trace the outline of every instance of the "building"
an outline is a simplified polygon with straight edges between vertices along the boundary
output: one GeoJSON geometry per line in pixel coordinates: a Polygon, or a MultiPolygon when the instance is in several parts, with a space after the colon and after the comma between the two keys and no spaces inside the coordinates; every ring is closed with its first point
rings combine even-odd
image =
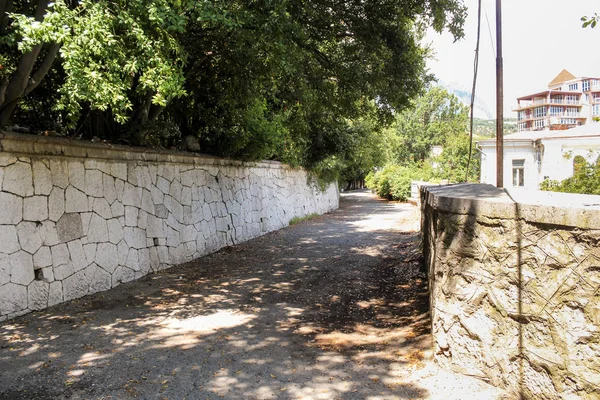
{"type": "MultiPolygon", "coordinates": [[[[595,162],[600,160],[600,122],[589,122],[573,129],[563,130],[522,131],[504,137],[504,187],[520,187],[532,189],[538,189],[541,182],[545,179],[550,179],[560,181],[572,176],[575,169],[580,162],[595,162]]],[[[476,144],[481,152],[481,166],[480,179],[482,183],[496,184],[496,140],[492,139],[480,141],[476,144]]]]}
{"type": "Polygon", "coordinates": [[[563,130],[582,125],[591,120],[600,117],[600,78],[576,77],[567,70],[563,70],[560,74],[549,83],[547,90],[517,98],[518,106],[513,110],[517,112],[518,126],[518,131],[563,130]]]}

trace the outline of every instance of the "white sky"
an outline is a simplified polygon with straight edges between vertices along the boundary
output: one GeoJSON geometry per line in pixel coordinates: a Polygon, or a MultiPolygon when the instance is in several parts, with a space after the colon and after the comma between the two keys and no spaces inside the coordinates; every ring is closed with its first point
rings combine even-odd
{"type": "MultiPolygon", "coordinates": [[[[502,0],[504,71],[504,107],[505,117],[517,117],[511,110],[516,104],[517,97],[545,90],[549,82],[565,68],[578,77],[583,76],[600,77],[600,27],[583,29],[580,18],[600,11],[600,2],[595,0],[502,0]]],[[[471,90],[472,84],[474,48],[476,43],[477,17],[477,0],[463,0],[469,9],[469,16],[465,25],[465,38],[454,44],[452,36],[447,31],[440,35],[433,31],[428,33],[425,41],[431,43],[436,53],[435,60],[428,61],[428,67],[438,78],[442,84],[450,84],[471,90]]],[[[482,24],[478,80],[476,94],[487,106],[491,113],[495,115],[495,0],[482,0],[482,24]]]]}

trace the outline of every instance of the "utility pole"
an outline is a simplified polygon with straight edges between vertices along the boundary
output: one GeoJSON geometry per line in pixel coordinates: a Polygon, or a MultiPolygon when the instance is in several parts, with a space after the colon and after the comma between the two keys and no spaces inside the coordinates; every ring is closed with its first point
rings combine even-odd
{"type": "Polygon", "coordinates": [[[497,46],[496,69],[496,125],[496,181],[496,186],[501,189],[504,185],[503,178],[504,165],[503,152],[503,108],[504,104],[503,97],[503,65],[502,42],[502,31],[501,0],[496,0],[496,40],[497,46]]]}

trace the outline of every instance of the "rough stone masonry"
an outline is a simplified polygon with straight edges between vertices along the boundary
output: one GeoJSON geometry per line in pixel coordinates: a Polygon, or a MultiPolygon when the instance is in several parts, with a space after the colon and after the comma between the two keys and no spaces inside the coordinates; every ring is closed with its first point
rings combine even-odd
{"type": "Polygon", "coordinates": [[[501,190],[488,185],[455,185],[444,187],[427,187],[422,190],[422,215],[425,255],[428,266],[435,356],[439,364],[455,371],[481,378],[526,399],[600,399],[600,205],[599,196],[574,195],[558,193],[501,190]]]}
{"type": "Polygon", "coordinates": [[[20,136],[0,133],[0,272],[0,321],[93,293],[106,290],[154,271],[158,271],[286,226],[292,218],[313,213],[321,214],[338,207],[339,195],[335,183],[323,191],[309,182],[306,172],[273,162],[247,163],[210,157],[200,157],[181,153],[153,151],[49,138],[20,136]]]}

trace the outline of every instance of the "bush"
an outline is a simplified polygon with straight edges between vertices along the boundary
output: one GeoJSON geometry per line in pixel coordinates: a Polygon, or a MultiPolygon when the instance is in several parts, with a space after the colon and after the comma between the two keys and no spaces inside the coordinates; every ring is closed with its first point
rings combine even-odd
{"type": "Polygon", "coordinates": [[[545,180],[540,183],[540,190],[570,193],[589,194],[600,195],[600,164],[596,163],[589,163],[585,162],[575,171],[574,175],[560,182],[553,180],[545,180]]]}
{"type": "Polygon", "coordinates": [[[414,164],[407,166],[402,166],[393,164],[387,166],[380,171],[368,174],[365,180],[367,187],[375,191],[378,196],[390,200],[405,201],[410,197],[411,189],[411,182],[414,180],[431,178],[431,168],[424,164],[414,164]]]}

